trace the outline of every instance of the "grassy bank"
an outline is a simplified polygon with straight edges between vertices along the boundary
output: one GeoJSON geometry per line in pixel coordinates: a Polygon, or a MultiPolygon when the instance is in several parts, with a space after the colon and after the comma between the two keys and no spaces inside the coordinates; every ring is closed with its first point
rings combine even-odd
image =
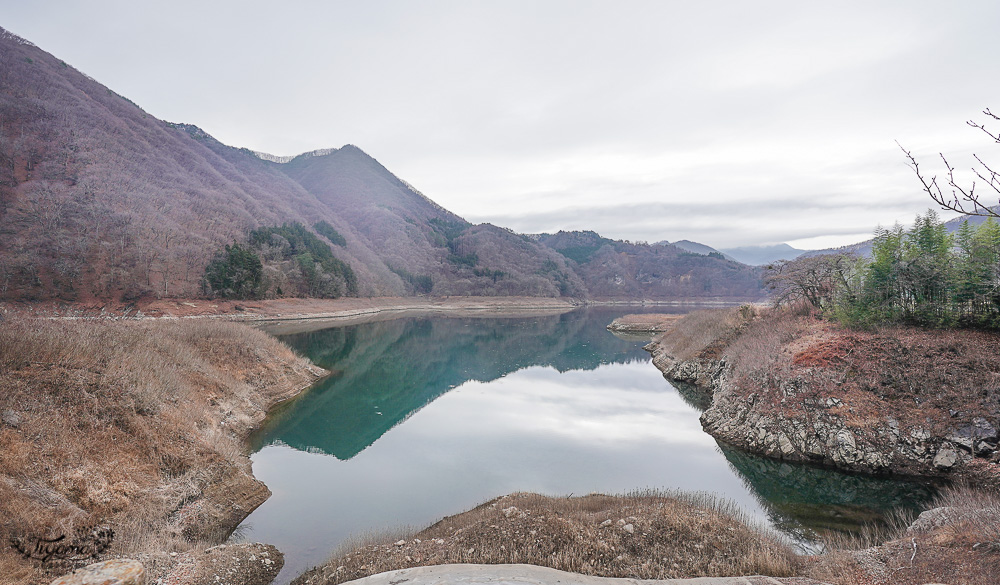
{"type": "Polygon", "coordinates": [[[790,548],[775,534],[748,521],[731,503],[703,494],[663,493],[643,493],[620,496],[592,495],[562,499],[522,493],[498,498],[411,535],[390,535],[339,552],[325,565],[306,573],[293,582],[297,585],[333,585],[377,573],[410,567],[460,563],[496,564],[509,563],[531,564],[594,576],[651,579],[764,574],[775,576],[795,575],[798,561],[790,548]]]}
{"type": "MultiPolygon", "coordinates": [[[[252,477],[243,441],[272,405],[297,393],[322,373],[271,337],[244,325],[212,320],[158,321],[65,321],[19,318],[5,320],[0,328],[0,504],[4,540],[54,538],[93,524],[112,527],[116,535],[105,555],[143,557],[154,570],[169,552],[182,552],[219,541],[270,494],[265,486],[252,477]]],[[[68,565],[27,559],[5,546],[0,553],[0,574],[14,582],[43,584],[68,565]]]]}

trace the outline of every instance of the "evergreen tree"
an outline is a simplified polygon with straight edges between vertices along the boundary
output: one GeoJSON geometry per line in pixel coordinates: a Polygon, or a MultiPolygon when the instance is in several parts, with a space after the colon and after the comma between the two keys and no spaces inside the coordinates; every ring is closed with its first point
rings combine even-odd
{"type": "Polygon", "coordinates": [[[206,267],[203,283],[203,287],[207,295],[235,299],[248,299],[259,298],[263,291],[263,265],[258,255],[248,247],[244,247],[235,242],[231,245],[226,245],[223,251],[219,252],[206,267]]]}

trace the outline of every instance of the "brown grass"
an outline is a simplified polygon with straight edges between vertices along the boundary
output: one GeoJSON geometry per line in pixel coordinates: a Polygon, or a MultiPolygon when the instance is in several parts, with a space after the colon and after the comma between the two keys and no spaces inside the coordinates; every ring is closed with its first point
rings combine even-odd
{"type": "Polygon", "coordinates": [[[646,579],[761,574],[784,576],[794,575],[797,561],[793,552],[777,535],[749,521],[732,503],[707,494],[657,493],[618,496],[594,495],[572,498],[556,498],[520,493],[495,499],[465,513],[445,519],[411,537],[396,542],[368,545],[334,557],[324,566],[303,574],[294,583],[316,585],[331,585],[377,573],[409,567],[457,563],[499,564],[516,563],[531,564],[589,575],[646,579]]]}
{"type": "MultiPolygon", "coordinates": [[[[9,537],[51,537],[70,533],[78,526],[93,524],[110,525],[117,533],[110,553],[116,556],[184,550],[201,540],[218,538],[231,528],[232,510],[213,499],[212,490],[227,482],[257,496],[267,489],[250,479],[242,441],[271,405],[312,380],[308,363],[268,335],[237,323],[196,320],[144,322],[126,321],[60,321],[24,318],[4,320],[0,332],[0,487],[0,529],[5,543],[9,537]]],[[[67,566],[41,564],[20,558],[7,546],[0,553],[0,575],[18,575],[17,582],[46,582],[67,566]]]]}
{"type": "Polygon", "coordinates": [[[742,327],[756,316],[757,309],[748,305],[737,308],[704,310],[691,312],[675,322],[669,331],[656,340],[666,353],[677,360],[704,359],[716,359],[723,349],[737,336],[742,327]]]}
{"type": "Polygon", "coordinates": [[[810,577],[838,585],[861,585],[884,584],[917,585],[927,583],[949,583],[959,585],[983,585],[997,583],[997,568],[1000,564],[1000,497],[996,492],[966,487],[954,487],[942,491],[931,505],[915,522],[897,522],[885,532],[868,534],[861,539],[830,541],[831,548],[829,553],[810,559],[803,571],[810,577]],[[871,541],[877,537],[883,544],[871,541]]]}

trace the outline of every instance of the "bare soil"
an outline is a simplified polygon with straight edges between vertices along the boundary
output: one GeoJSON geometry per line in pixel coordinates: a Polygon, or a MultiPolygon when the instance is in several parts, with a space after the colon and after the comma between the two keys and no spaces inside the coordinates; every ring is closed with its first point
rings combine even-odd
{"type": "Polygon", "coordinates": [[[461,312],[494,312],[552,310],[571,310],[581,305],[572,299],[539,297],[373,297],[367,298],[346,297],[335,299],[290,298],[242,301],[178,298],[146,299],[131,303],[67,303],[47,302],[25,303],[0,303],[0,313],[61,318],[171,318],[210,317],[252,321],[345,318],[406,311],[461,312]]]}

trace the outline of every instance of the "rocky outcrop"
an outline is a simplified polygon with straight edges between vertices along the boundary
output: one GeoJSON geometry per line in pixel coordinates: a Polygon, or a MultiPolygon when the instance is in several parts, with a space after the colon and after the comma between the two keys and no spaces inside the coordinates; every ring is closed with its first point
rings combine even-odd
{"type": "Polygon", "coordinates": [[[652,353],[652,362],[663,374],[665,378],[699,386],[713,392],[722,385],[722,378],[726,368],[725,360],[705,359],[678,360],[666,353],[658,343],[654,341],[643,348],[652,353]]]}
{"type": "Polygon", "coordinates": [[[146,585],[146,574],[143,566],[139,561],[127,559],[113,559],[88,565],[69,574],[58,578],[52,581],[51,585],[146,585]]]}
{"type": "Polygon", "coordinates": [[[922,411],[924,424],[913,424],[914,417],[897,417],[892,414],[877,418],[857,412],[848,399],[814,391],[807,376],[780,380],[776,391],[759,389],[755,392],[737,386],[732,380],[730,365],[723,359],[676,360],[655,340],[645,348],[653,354],[653,363],[668,380],[698,385],[711,395],[710,405],[701,416],[702,427],[718,440],[745,451],[781,460],[809,463],[857,472],[937,477],[962,475],[996,485],[1000,484],[1000,475],[995,464],[999,459],[997,426],[985,418],[977,417],[970,424],[952,423],[947,412],[922,411]]]}

